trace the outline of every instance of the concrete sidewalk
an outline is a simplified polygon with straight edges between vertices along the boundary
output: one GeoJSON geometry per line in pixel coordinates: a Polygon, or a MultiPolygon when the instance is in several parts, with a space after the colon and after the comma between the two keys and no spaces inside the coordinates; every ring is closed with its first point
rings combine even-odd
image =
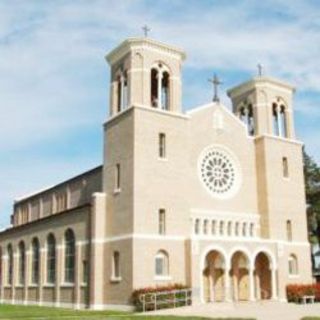
{"type": "Polygon", "coordinates": [[[233,317],[254,318],[258,320],[299,320],[306,316],[320,316],[320,303],[303,305],[275,302],[245,302],[241,303],[226,303],[204,304],[165,310],[155,311],[147,314],[158,315],[195,316],[212,317],[233,317]]]}

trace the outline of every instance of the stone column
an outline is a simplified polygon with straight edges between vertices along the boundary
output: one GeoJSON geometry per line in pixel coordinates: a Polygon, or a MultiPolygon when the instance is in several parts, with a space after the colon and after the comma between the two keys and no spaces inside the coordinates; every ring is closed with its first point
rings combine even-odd
{"type": "Polygon", "coordinates": [[[225,276],[225,296],[224,298],[225,302],[231,302],[232,300],[231,291],[231,287],[232,289],[230,278],[231,266],[229,262],[226,262],[225,269],[224,268],[225,276]]]}
{"type": "Polygon", "coordinates": [[[12,277],[12,282],[11,289],[12,297],[11,295],[12,303],[13,305],[15,302],[15,288],[18,283],[19,277],[19,255],[18,251],[15,251],[13,247],[13,260],[12,277]]]}
{"type": "Polygon", "coordinates": [[[124,79],[125,81],[124,76],[125,75],[121,74],[120,79],[120,91],[121,89],[120,96],[120,110],[121,112],[124,108],[124,79]]]}
{"type": "Polygon", "coordinates": [[[249,283],[250,283],[249,288],[250,292],[249,290],[249,301],[255,301],[255,291],[254,274],[254,268],[251,267],[249,270],[249,283]]]}
{"type": "Polygon", "coordinates": [[[80,309],[81,301],[81,260],[82,252],[81,248],[82,244],[81,242],[77,242],[76,244],[75,261],[75,284],[74,288],[75,292],[75,301],[74,301],[76,310],[77,309],[80,309]]]}
{"type": "Polygon", "coordinates": [[[45,276],[46,272],[46,252],[47,252],[46,248],[40,248],[39,265],[39,270],[38,289],[38,297],[39,305],[42,305],[43,299],[43,288],[46,282],[45,276]]]}
{"type": "Polygon", "coordinates": [[[91,225],[91,237],[90,250],[89,273],[89,300],[91,309],[99,309],[103,307],[104,301],[104,284],[105,280],[104,259],[104,244],[102,240],[105,238],[105,233],[107,210],[107,199],[105,193],[94,193],[92,200],[92,209],[90,213],[91,225]]]}
{"type": "Polygon", "coordinates": [[[277,122],[278,132],[278,136],[280,136],[281,138],[282,134],[281,120],[280,115],[281,115],[280,112],[280,106],[277,106],[276,111],[277,122]]]}
{"type": "Polygon", "coordinates": [[[158,79],[157,85],[158,83],[158,95],[157,108],[162,109],[162,93],[161,95],[162,87],[162,80],[163,74],[161,70],[158,70],[157,81],[158,79]]]}
{"type": "Polygon", "coordinates": [[[56,273],[55,278],[56,276],[55,291],[55,304],[58,308],[59,307],[61,302],[60,293],[60,287],[64,280],[63,260],[63,246],[64,245],[60,244],[56,246],[56,273]]]}
{"type": "Polygon", "coordinates": [[[276,300],[278,299],[277,288],[276,274],[276,270],[275,268],[271,268],[271,298],[272,300],[276,300]]]}
{"type": "Polygon", "coordinates": [[[30,266],[30,264],[32,260],[32,251],[30,250],[26,250],[25,253],[25,261],[24,280],[24,304],[27,304],[28,302],[28,288],[30,281],[30,274],[29,274],[31,269],[30,266]]]}

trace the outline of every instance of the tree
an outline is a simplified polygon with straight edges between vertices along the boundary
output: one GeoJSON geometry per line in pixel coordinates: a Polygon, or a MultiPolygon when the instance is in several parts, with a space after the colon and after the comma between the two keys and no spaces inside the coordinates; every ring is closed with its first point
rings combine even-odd
{"type": "Polygon", "coordinates": [[[306,152],[304,147],[303,149],[304,171],[305,184],[307,207],[308,228],[309,232],[309,239],[311,243],[315,243],[320,241],[320,168],[314,160],[306,152]]]}

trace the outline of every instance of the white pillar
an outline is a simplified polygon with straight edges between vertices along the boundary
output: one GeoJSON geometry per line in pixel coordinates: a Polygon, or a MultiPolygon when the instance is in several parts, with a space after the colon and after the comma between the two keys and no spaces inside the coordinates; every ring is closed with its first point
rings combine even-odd
{"type": "Polygon", "coordinates": [[[119,93],[121,93],[120,98],[120,110],[122,111],[124,108],[124,78],[123,74],[121,74],[120,79],[120,88],[121,92],[119,93]]]}
{"type": "Polygon", "coordinates": [[[278,105],[276,109],[277,120],[278,132],[278,136],[280,136],[281,138],[282,134],[281,122],[280,113],[280,108],[278,105]]]}
{"type": "Polygon", "coordinates": [[[230,270],[231,268],[229,263],[226,263],[225,270],[224,268],[225,276],[225,286],[224,291],[225,289],[225,294],[224,298],[225,302],[230,302],[232,300],[231,295],[231,287],[230,274],[230,270]]]}
{"type": "Polygon", "coordinates": [[[249,293],[249,300],[251,301],[255,301],[255,296],[254,292],[255,294],[254,279],[254,270],[255,269],[251,268],[249,270],[249,284],[250,282],[249,288],[250,292],[249,293]]]}
{"type": "Polygon", "coordinates": [[[276,270],[275,268],[271,268],[271,298],[272,300],[276,300],[278,299],[277,292],[276,275],[276,270]]]}
{"type": "Polygon", "coordinates": [[[157,85],[158,83],[158,90],[157,88],[158,92],[157,103],[157,108],[161,109],[162,107],[162,80],[163,74],[161,70],[158,70],[157,81],[158,79],[157,85]]]}

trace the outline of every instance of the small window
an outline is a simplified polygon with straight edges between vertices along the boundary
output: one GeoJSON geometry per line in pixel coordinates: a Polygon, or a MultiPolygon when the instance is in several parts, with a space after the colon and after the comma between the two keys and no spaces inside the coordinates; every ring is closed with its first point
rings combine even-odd
{"type": "Polygon", "coordinates": [[[223,235],[224,233],[224,222],[222,221],[220,221],[220,235],[223,235]]]}
{"type": "Polygon", "coordinates": [[[235,235],[238,236],[239,236],[239,222],[236,222],[235,227],[235,235]]]}
{"type": "Polygon", "coordinates": [[[230,220],[228,223],[228,230],[227,228],[228,232],[228,236],[231,236],[232,234],[232,223],[230,220]]]}
{"type": "Polygon", "coordinates": [[[114,251],[113,256],[112,274],[112,278],[117,279],[121,278],[120,277],[120,253],[118,251],[114,251]]]}
{"type": "Polygon", "coordinates": [[[194,230],[195,234],[199,234],[200,230],[200,220],[198,219],[195,220],[194,230]]]}
{"type": "Polygon", "coordinates": [[[212,221],[211,226],[211,231],[212,235],[215,235],[216,233],[216,221],[212,221]]]}
{"type": "Polygon", "coordinates": [[[293,254],[292,253],[289,257],[288,263],[289,271],[289,275],[298,275],[298,262],[297,257],[293,254]]]}
{"type": "Polygon", "coordinates": [[[206,235],[208,234],[208,230],[209,222],[208,220],[204,220],[203,227],[203,234],[206,235]]]}
{"type": "Polygon", "coordinates": [[[292,224],[290,220],[287,220],[286,225],[287,240],[290,241],[292,241],[292,224]]]}
{"type": "Polygon", "coordinates": [[[159,136],[159,157],[162,158],[166,158],[166,135],[164,133],[160,133],[159,136]]]}
{"type": "Polygon", "coordinates": [[[168,261],[168,255],[167,253],[163,251],[159,251],[156,256],[155,259],[155,275],[158,276],[166,276],[169,274],[168,261]]]}
{"type": "Polygon", "coordinates": [[[288,161],[287,157],[283,157],[282,159],[283,173],[283,177],[287,177],[285,178],[289,177],[289,174],[288,161]]]}
{"type": "Polygon", "coordinates": [[[247,229],[247,224],[245,223],[243,223],[242,228],[242,234],[245,238],[247,229]]]}
{"type": "Polygon", "coordinates": [[[120,164],[118,164],[120,163],[116,164],[115,173],[115,190],[118,191],[120,190],[121,184],[121,173],[120,164]]]}
{"type": "Polygon", "coordinates": [[[255,229],[254,223],[251,223],[250,226],[250,236],[253,237],[254,237],[255,233],[254,227],[255,229]]]}
{"type": "Polygon", "coordinates": [[[164,209],[160,209],[159,212],[159,233],[160,235],[164,235],[166,232],[166,213],[164,209]]]}

